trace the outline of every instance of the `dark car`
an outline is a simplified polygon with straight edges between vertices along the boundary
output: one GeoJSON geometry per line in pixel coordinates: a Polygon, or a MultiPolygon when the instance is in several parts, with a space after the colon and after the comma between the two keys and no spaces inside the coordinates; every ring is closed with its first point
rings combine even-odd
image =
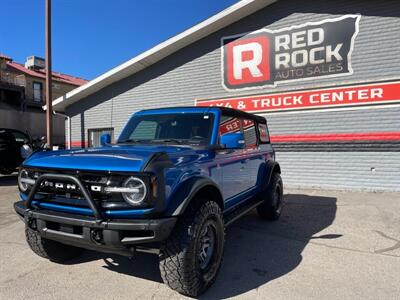
{"type": "Polygon", "coordinates": [[[214,282],[221,264],[225,239],[225,227],[247,212],[257,207],[260,217],[266,220],[277,220],[281,213],[283,201],[283,189],[280,166],[275,160],[275,153],[269,139],[266,118],[227,108],[185,107],[141,111],[133,115],[121,133],[116,144],[109,144],[111,139],[109,135],[102,136],[102,147],[85,149],[38,152],[29,157],[22,165],[18,179],[21,200],[14,204],[14,208],[26,224],[26,239],[32,250],[38,255],[56,262],[62,262],[80,255],[84,248],[133,256],[136,251],[155,252],[159,253],[159,266],[163,280],[171,288],[185,295],[197,296],[203,292],[214,282]]]}
{"type": "Polygon", "coordinates": [[[25,144],[32,146],[32,140],[29,134],[23,132],[15,129],[0,128],[0,174],[10,174],[16,171],[17,167],[22,163],[23,159],[21,155],[21,147],[25,144]]]}

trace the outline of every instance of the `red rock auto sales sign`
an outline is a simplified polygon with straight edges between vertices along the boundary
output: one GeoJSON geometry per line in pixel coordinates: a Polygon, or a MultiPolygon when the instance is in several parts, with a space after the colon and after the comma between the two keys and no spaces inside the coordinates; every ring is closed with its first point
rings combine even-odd
{"type": "Polygon", "coordinates": [[[268,86],[275,86],[280,83],[326,77],[340,76],[352,74],[351,57],[355,39],[357,35],[360,16],[356,15],[345,15],[338,18],[328,19],[318,22],[311,22],[275,30],[262,29],[255,32],[222,38],[222,69],[223,85],[227,90],[247,89],[268,86]]]}
{"type": "Polygon", "coordinates": [[[214,99],[196,100],[196,106],[221,106],[234,108],[250,112],[273,112],[323,108],[324,109],[330,109],[340,107],[364,105],[389,104],[400,103],[400,81],[395,82],[390,82],[331,88],[302,91],[266,94],[220,99],[214,99]]]}

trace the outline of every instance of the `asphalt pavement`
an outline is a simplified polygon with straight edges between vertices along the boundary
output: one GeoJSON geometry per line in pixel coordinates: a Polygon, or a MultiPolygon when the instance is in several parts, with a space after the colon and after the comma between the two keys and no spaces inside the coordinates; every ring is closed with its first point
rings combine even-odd
{"type": "MultiPolygon", "coordinates": [[[[227,298],[252,299],[400,299],[400,193],[371,193],[306,190],[290,190],[285,193],[285,209],[280,222],[268,223],[258,218],[254,210],[227,229],[224,261],[216,283],[200,298],[205,299],[222,299],[227,298]]],[[[65,264],[56,264],[36,256],[29,248],[25,241],[23,224],[13,211],[12,204],[17,198],[16,176],[0,176],[0,299],[180,299],[185,298],[169,289],[162,283],[158,268],[158,257],[153,254],[140,254],[134,259],[88,251],[80,258],[65,264]]]]}

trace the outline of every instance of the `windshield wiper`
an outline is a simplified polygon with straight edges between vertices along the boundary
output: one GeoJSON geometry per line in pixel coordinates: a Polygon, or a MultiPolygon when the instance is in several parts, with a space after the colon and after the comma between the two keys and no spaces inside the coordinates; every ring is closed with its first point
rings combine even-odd
{"type": "Polygon", "coordinates": [[[182,140],[174,139],[169,139],[165,138],[167,139],[131,139],[123,140],[118,142],[119,144],[134,143],[146,143],[150,144],[159,143],[172,143],[181,144],[183,143],[182,140]]]}
{"type": "Polygon", "coordinates": [[[119,144],[128,143],[150,143],[151,141],[152,140],[138,139],[126,139],[128,140],[123,140],[118,142],[119,144]]]}
{"type": "Polygon", "coordinates": [[[154,139],[149,142],[154,143],[160,143],[158,142],[165,143],[171,143],[182,144],[182,140],[175,139],[171,139],[168,138],[164,139],[154,139]]]}

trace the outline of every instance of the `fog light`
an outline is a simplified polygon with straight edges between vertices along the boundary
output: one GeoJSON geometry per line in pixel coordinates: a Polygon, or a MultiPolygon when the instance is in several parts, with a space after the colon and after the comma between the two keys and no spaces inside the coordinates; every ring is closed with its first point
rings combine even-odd
{"type": "Polygon", "coordinates": [[[93,229],[92,228],[91,233],[90,231],[92,241],[96,243],[97,244],[102,244],[103,242],[103,235],[101,230],[93,229]]]}

